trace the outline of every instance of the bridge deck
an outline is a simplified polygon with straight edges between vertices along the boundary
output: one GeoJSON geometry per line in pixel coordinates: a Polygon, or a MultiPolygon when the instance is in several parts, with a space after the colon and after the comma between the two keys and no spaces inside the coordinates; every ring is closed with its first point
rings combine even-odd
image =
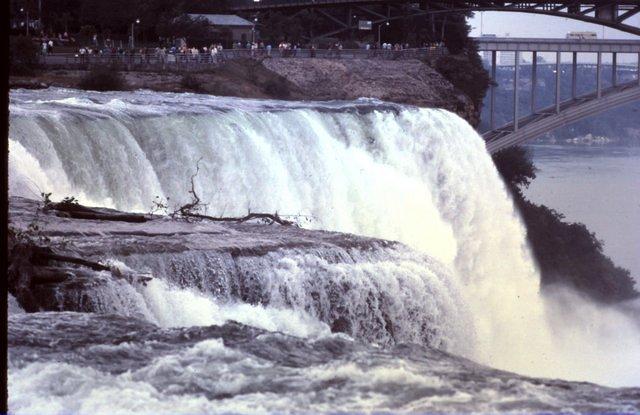
{"type": "Polygon", "coordinates": [[[640,40],[626,39],[621,40],[597,39],[590,40],[586,39],[566,39],[522,38],[488,38],[474,38],[480,51],[494,51],[507,52],[512,51],[528,52],[532,51],[543,52],[566,52],[603,53],[640,53],[640,40]]]}

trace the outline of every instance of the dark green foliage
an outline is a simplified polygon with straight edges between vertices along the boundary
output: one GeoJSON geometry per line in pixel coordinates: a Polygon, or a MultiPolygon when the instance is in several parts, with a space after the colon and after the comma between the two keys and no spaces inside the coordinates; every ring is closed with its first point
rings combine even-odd
{"type": "MultiPolygon", "coordinates": [[[[296,14],[296,18],[290,18],[290,15],[281,12],[273,11],[259,17],[259,29],[261,39],[268,43],[275,45],[283,41],[294,42],[304,42],[304,38],[313,37],[314,33],[317,34],[331,30],[327,23],[326,19],[321,15],[310,10],[303,10],[296,14]]],[[[330,9],[327,13],[331,13],[330,9]]]]}
{"type": "Polygon", "coordinates": [[[521,186],[527,186],[535,177],[535,168],[526,149],[513,147],[494,154],[494,161],[500,173],[507,184],[512,190],[516,204],[526,225],[528,239],[535,258],[540,268],[543,287],[553,284],[561,284],[570,286],[598,301],[607,302],[616,302],[636,297],[640,295],[634,288],[634,283],[628,271],[615,265],[603,252],[601,242],[582,223],[567,223],[561,214],[545,206],[539,206],[532,203],[522,195],[521,186]]]}
{"type": "Polygon", "coordinates": [[[469,36],[471,29],[467,22],[467,17],[471,17],[473,13],[447,13],[441,23],[444,27],[444,34],[443,41],[449,52],[454,55],[473,52],[477,50],[476,46],[473,41],[469,36]]]}
{"type": "Polygon", "coordinates": [[[290,96],[290,92],[289,87],[285,79],[281,78],[273,79],[267,81],[264,86],[264,91],[271,96],[275,98],[281,99],[285,99],[290,96]]]}
{"type": "Polygon", "coordinates": [[[183,75],[180,83],[183,88],[194,91],[195,92],[202,92],[203,90],[201,82],[199,81],[195,75],[187,73],[187,74],[183,75]]]}
{"type": "Polygon", "coordinates": [[[10,38],[10,73],[16,75],[32,75],[38,64],[38,58],[39,50],[37,45],[27,36],[16,36],[10,38]]]}
{"type": "Polygon", "coordinates": [[[432,64],[436,70],[457,88],[471,99],[476,111],[480,112],[485,94],[491,82],[490,76],[484,68],[478,52],[477,46],[469,35],[471,28],[466,22],[467,13],[452,13],[447,15],[440,21],[444,43],[450,54],[439,58],[432,64]]]}
{"type": "Polygon", "coordinates": [[[105,67],[96,67],[88,72],[80,81],[78,87],[85,90],[106,91],[122,90],[126,89],[126,84],[120,73],[115,68],[105,67]]]}
{"type": "Polygon", "coordinates": [[[206,42],[206,40],[210,40],[212,35],[209,23],[203,19],[192,19],[187,16],[181,16],[177,18],[168,18],[161,20],[156,28],[158,35],[169,38],[176,37],[182,37],[186,38],[188,42],[206,42]]]}
{"type": "Polygon", "coordinates": [[[543,205],[539,206],[519,196],[517,202],[528,230],[528,238],[535,257],[540,267],[543,286],[558,283],[571,286],[597,300],[605,302],[616,302],[636,297],[640,294],[634,289],[634,282],[628,270],[616,266],[602,251],[602,243],[582,223],[566,223],[562,214],[543,205]]]}
{"type": "Polygon", "coordinates": [[[520,186],[528,187],[531,181],[535,179],[537,170],[530,160],[530,153],[525,147],[512,147],[496,153],[493,157],[496,166],[500,174],[513,191],[519,192],[520,186]]]}
{"type": "Polygon", "coordinates": [[[483,67],[477,52],[472,52],[440,57],[435,63],[435,69],[457,88],[471,99],[477,111],[480,111],[485,94],[491,82],[489,75],[483,67]]]}

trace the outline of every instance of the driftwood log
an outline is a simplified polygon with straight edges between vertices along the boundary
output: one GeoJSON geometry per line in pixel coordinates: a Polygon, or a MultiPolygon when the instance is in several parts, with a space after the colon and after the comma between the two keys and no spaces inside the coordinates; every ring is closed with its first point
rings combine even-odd
{"type": "Polygon", "coordinates": [[[205,215],[193,213],[189,213],[184,216],[213,221],[224,222],[233,222],[240,223],[255,219],[262,219],[269,220],[273,223],[277,223],[284,226],[289,226],[294,225],[294,222],[283,219],[276,214],[256,213],[250,213],[243,217],[216,217],[205,215]]]}
{"type": "Polygon", "coordinates": [[[48,211],[55,211],[57,216],[62,217],[66,217],[76,219],[101,220],[114,221],[118,221],[134,223],[142,223],[150,220],[145,215],[116,212],[113,212],[105,210],[100,210],[88,207],[75,203],[70,203],[60,202],[58,203],[48,203],[43,210],[48,211]]]}

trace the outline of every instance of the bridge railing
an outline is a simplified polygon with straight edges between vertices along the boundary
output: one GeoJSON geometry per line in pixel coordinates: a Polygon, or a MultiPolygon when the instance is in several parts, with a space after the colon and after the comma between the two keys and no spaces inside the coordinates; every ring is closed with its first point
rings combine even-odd
{"type": "Polygon", "coordinates": [[[98,66],[113,66],[128,70],[167,70],[190,71],[205,70],[230,60],[239,59],[297,58],[338,59],[371,59],[386,60],[429,59],[448,54],[446,48],[438,47],[421,48],[398,50],[372,49],[368,50],[362,49],[319,49],[315,50],[307,49],[285,50],[273,49],[269,52],[265,49],[254,50],[244,49],[232,49],[224,50],[213,55],[206,53],[193,54],[189,53],[172,53],[122,54],[116,53],[100,54],[54,53],[40,56],[40,65],[51,68],[82,69],[98,66]]]}
{"type": "Polygon", "coordinates": [[[344,4],[381,2],[383,0],[260,0],[259,2],[252,0],[228,0],[228,8],[231,10],[248,10],[265,9],[283,7],[297,7],[320,6],[334,6],[344,4]]]}

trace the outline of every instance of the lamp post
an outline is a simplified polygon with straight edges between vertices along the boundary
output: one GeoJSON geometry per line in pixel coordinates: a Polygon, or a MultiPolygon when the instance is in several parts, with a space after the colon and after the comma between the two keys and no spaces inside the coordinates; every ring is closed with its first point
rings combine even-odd
{"type": "MultiPolygon", "coordinates": [[[[30,12],[26,11],[26,35],[29,36],[29,13],[30,12]]],[[[24,8],[20,8],[20,12],[23,13],[25,13],[25,9],[24,8]]]]}
{"type": "Polygon", "coordinates": [[[131,27],[131,48],[132,50],[135,49],[135,24],[139,24],[140,23],[140,19],[138,18],[134,21],[136,22],[132,22],[131,27]]]}
{"type": "MultiPolygon", "coordinates": [[[[381,29],[383,25],[381,23],[378,27],[378,47],[382,46],[381,45],[381,29]]],[[[390,25],[389,21],[386,21],[385,24],[385,26],[389,26],[390,25]]]]}
{"type": "Polygon", "coordinates": [[[254,42],[255,44],[255,39],[256,25],[258,21],[258,17],[256,17],[253,19],[252,34],[252,46],[254,42]]]}

